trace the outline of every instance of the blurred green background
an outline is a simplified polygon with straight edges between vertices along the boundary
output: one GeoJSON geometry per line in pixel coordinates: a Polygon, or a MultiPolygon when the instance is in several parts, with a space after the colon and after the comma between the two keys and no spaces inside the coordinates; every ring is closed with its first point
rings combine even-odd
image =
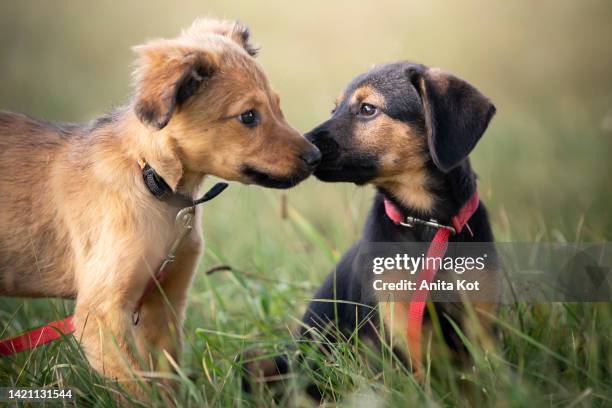
{"type": "MultiPolygon", "coordinates": [[[[596,237],[610,236],[612,125],[612,6],[609,1],[526,1],[498,4],[480,1],[444,2],[377,1],[373,2],[325,1],[294,2],[162,1],[92,1],[4,1],[0,6],[0,109],[13,110],[52,120],[86,121],[127,101],[134,56],[129,47],[157,37],[174,36],[196,17],[207,15],[241,20],[251,27],[254,41],[262,47],[259,58],[281,98],[286,117],[302,132],[327,118],[335,97],[352,77],[379,63],[408,59],[447,69],[473,83],[494,101],[499,111],[472,158],[481,178],[481,194],[491,209],[497,230],[503,234],[515,229],[512,239],[529,239],[545,226],[560,233],[573,240],[578,225],[601,232],[596,237]]],[[[368,199],[369,188],[362,194],[354,186],[324,185],[311,179],[289,193],[290,202],[323,228],[341,222],[346,208],[368,199]]],[[[216,213],[214,218],[229,222],[241,212],[242,200],[258,200],[262,190],[235,185],[216,213]]],[[[277,211],[274,205],[257,208],[259,216],[277,211]]]]}
{"type": "MultiPolygon", "coordinates": [[[[174,36],[200,15],[242,20],[251,27],[254,42],[262,46],[259,58],[276,90],[280,93],[285,116],[303,133],[327,118],[335,98],[352,77],[379,63],[407,59],[446,69],[471,82],[494,101],[499,111],[471,158],[480,179],[481,198],[489,207],[497,241],[611,241],[612,167],[612,4],[608,1],[578,1],[554,0],[505,2],[345,1],[272,2],[196,1],[100,1],[60,0],[0,2],[0,108],[56,121],[87,121],[128,100],[134,55],[130,48],[152,38],[174,36]]],[[[373,189],[345,184],[323,184],[312,178],[286,193],[235,184],[205,208],[206,255],[191,294],[186,330],[189,345],[184,366],[210,381],[207,386],[220,387],[234,354],[250,341],[287,337],[309,298],[344,250],[358,237],[373,189]],[[239,270],[234,274],[220,272],[208,277],[202,271],[222,262],[239,270]],[[281,219],[280,196],[287,193],[290,210],[288,220],[281,219]],[[229,336],[193,336],[197,327],[229,336]],[[212,379],[201,367],[212,364],[212,379]]],[[[60,309],[53,311],[46,300],[30,302],[2,300],[0,310],[5,333],[13,333],[69,313],[70,303],[53,302],[60,309]]],[[[559,330],[536,338],[562,355],[575,355],[565,349],[569,333],[591,333],[581,326],[585,321],[597,340],[598,329],[589,323],[594,314],[587,307],[575,320],[576,327],[564,329],[565,312],[533,313],[533,331],[557,320],[559,330]]],[[[45,382],[25,360],[4,367],[4,383],[45,382]]],[[[547,360],[534,358],[534,384],[539,384],[547,360]]],[[[567,395],[581,395],[582,387],[569,384],[567,395]]],[[[609,310],[599,321],[609,329],[609,310]]],[[[511,374],[507,384],[510,393],[515,384],[511,374]]],[[[609,351],[609,338],[602,340],[602,347],[609,351]]],[[[534,397],[526,391],[525,402],[534,397]]]]}

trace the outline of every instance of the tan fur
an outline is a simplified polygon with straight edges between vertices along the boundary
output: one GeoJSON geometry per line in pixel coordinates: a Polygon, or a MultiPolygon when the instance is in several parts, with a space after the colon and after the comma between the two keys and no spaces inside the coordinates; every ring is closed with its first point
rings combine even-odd
{"type": "Polygon", "coordinates": [[[253,182],[241,170],[241,166],[248,165],[280,177],[305,176],[309,173],[299,155],[305,150],[314,148],[283,118],[278,99],[261,68],[250,54],[244,28],[228,22],[201,19],[175,40],[155,40],[135,49],[139,55],[135,77],[135,94],[132,102],[112,115],[89,125],[60,126],[11,113],[0,113],[0,266],[0,295],[15,296],[76,298],[75,333],[93,367],[110,378],[127,379],[132,371],[166,369],[168,364],[141,365],[139,361],[157,361],[156,353],[164,349],[177,359],[180,351],[182,324],[188,288],[202,250],[201,223],[182,245],[163,285],[167,301],[157,292],[146,298],[138,325],[132,325],[132,313],[148,281],[158,268],[175,238],[174,219],[179,209],[153,197],[144,184],[137,160],[143,157],[176,191],[195,197],[206,174],[247,183],[253,182]],[[172,103],[178,80],[185,78],[199,84],[196,93],[179,106],[172,103]],[[239,122],[236,116],[250,108],[261,112],[261,125],[251,129],[239,122]],[[144,124],[137,116],[138,109],[151,117],[168,115],[166,125],[159,120],[144,124]]]}
{"type": "Polygon", "coordinates": [[[406,356],[408,356],[407,343],[406,339],[408,316],[408,308],[409,302],[391,301],[389,302],[379,302],[379,312],[384,325],[386,335],[389,336],[388,343],[391,348],[398,348],[404,352],[406,356]]]}
{"type": "MultiPolygon", "coordinates": [[[[444,313],[450,313],[464,330],[464,334],[473,342],[477,342],[484,350],[495,351],[495,343],[491,335],[494,322],[492,318],[497,312],[498,307],[495,303],[474,302],[468,304],[470,309],[467,313],[464,305],[456,304],[442,304],[444,313]]],[[[410,303],[405,301],[382,301],[378,303],[380,316],[383,323],[387,342],[391,348],[400,352],[409,362],[411,356],[406,334],[408,321],[410,303]]],[[[421,346],[426,353],[428,340],[433,334],[431,321],[424,321],[421,346]]],[[[423,367],[417,363],[413,363],[414,374],[420,379],[424,376],[423,367]]],[[[444,318],[442,315],[437,317],[444,318]]]]}
{"type": "Polygon", "coordinates": [[[357,106],[363,103],[368,103],[381,108],[384,108],[386,105],[385,99],[383,95],[377,92],[375,88],[369,85],[365,85],[355,90],[352,95],[350,101],[351,105],[357,106]]]}
{"type": "MultiPolygon", "coordinates": [[[[425,139],[407,124],[381,113],[373,119],[361,122],[354,130],[354,140],[357,147],[377,155],[380,161],[379,176],[371,182],[393,193],[396,198],[408,206],[425,211],[431,210],[433,203],[433,198],[427,188],[428,182],[426,168],[425,139]]],[[[386,103],[383,95],[370,86],[366,85],[356,89],[350,97],[351,104],[355,110],[363,103],[367,103],[383,109],[386,103]]]]}

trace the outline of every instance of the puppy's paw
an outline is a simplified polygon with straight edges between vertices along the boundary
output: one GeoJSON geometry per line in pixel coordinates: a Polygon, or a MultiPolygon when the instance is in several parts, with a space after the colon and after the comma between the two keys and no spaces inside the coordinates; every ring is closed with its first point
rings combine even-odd
{"type": "Polygon", "coordinates": [[[285,381],[288,377],[289,371],[288,357],[285,355],[275,355],[256,348],[246,350],[238,356],[236,360],[242,370],[242,387],[245,392],[252,393],[258,390],[267,389],[277,391],[282,388],[285,381]]]}

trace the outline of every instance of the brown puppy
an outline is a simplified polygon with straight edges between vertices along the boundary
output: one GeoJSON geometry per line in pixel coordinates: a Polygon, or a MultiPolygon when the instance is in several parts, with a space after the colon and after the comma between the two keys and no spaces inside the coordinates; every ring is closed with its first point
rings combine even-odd
{"type": "Polygon", "coordinates": [[[309,175],[320,158],[320,152],[285,121],[278,100],[254,55],[247,28],[238,23],[200,19],[176,39],[152,41],[134,49],[138,54],[134,96],[126,106],[87,125],[49,123],[6,111],[0,117],[0,295],[13,296],[76,298],[74,326],[91,365],[106,376],[125,379],[130,371],[165,369],[159,365],[142,367],[138,362],[155,360],[149,353],[164,349],[176,358],[180,350],[180,327],[184,313],[187,291],[203,248],[200,222],[180,247],[163,283],[163,295],[156,290],[145,298],[137,326],[132,321],[132,313],[149,280],[157,270],[176,237],[174,220],[181,206],[156,198],[144,183],[139,160],[145,160],[177,196],[195,197],[206,175],[211,174],[229,180],[288,189],[309,175]]]}

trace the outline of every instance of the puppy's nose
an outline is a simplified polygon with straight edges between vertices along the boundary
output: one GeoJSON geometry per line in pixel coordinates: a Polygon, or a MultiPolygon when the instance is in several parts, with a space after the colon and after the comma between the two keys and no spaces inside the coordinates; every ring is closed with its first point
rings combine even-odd
{"type": "Polygon", "coordinates": [[[337,142],[330,136],[328,131],[324,129],[317,128],[312,131],[307,133],[304,135],[306,139],[317,147],[321,153],[324,161],[331,160],[337,157],[339,153],[339,146],[337,142]]]}
{"type": "Polygon", "coordinates": [[[316,167],[321,161],[321,153],[317,148],[313,148],[301,154],[300,157],[309,167],[316,167]]]}
{"type": "Polygon", "coordinates": [[[321,139],[326,137],[328,133],[328,132],[324,130],[315,129],[305,134],[304,137],[311,143],[316,144],[321,139]]]}

